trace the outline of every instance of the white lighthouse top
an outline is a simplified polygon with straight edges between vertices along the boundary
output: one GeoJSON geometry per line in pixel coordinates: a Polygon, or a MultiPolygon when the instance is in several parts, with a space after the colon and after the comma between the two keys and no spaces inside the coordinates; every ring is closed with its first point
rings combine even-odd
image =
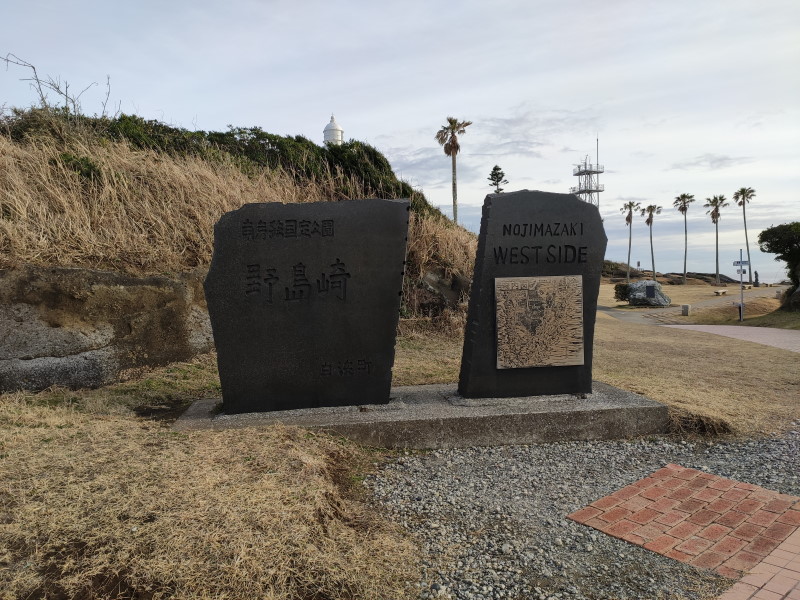
{"type": "Polygon", "coordinates": [[[330,121],[324,129],[324,143],[339,145],[343,143],[343,129],[335,120],[333,114],[330,121]]]}

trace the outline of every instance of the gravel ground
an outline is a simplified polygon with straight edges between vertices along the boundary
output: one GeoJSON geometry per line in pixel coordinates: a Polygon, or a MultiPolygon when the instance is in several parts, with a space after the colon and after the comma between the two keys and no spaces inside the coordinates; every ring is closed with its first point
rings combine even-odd
{"type": "Polygon", "coordinates": [[[794,422],[794,430],[780,438],[728,442],[709,440],[695,442],[663,437],[626,441],[572,442],[528,446],[474,447],[405,455],[365,480],[382,510],[416,536],[424,552],[422,581],[418,582],[419,598],[580,600],[599,599],[637,600],[713,598],[732,583],[709,571],[701,571],[567,520],[564,516],[647,475],[670,462],[786,493],[800,496],[800,421],[794,422]]]}

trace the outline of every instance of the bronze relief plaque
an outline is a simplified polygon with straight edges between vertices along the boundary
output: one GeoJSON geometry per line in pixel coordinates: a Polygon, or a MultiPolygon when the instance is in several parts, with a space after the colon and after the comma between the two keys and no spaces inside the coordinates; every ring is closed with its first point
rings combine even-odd
{"type": "Polygon", "coordinates": [[[497,345],[497,369],[507,369],[538,367],[584,365],[583,308],[583,296],[582,275],[563,275],[561,276],[511,277],[495,278],[495,289],[497,345]]]}

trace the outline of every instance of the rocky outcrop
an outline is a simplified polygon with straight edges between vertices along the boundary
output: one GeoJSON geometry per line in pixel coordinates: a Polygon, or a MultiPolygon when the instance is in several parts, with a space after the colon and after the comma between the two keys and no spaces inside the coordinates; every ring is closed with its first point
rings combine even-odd
{"type": "MultiPolygon", "coordinates": [[[[469,279],[460,275],[446,272],[444,268],[434,267],[424,271],[422,277],[416,282],[404,287],[403,294],[403,308],[411,314],[419,317],[436,318],[451,311],[461,311],[465,309],[465,302],[468,296],[470,283],[469,279]]],[[[406,279],[404,283],[410,283],[410,279],[406,279]]]]}
{"type": "Polygon", "coordinates": [[[670,306],[671,300],[667,295],[663,293],[661,284],[653,280],[642,280],[644,281],[630,282],[628,290],[628,298],[629,304],[636,306],[650,306],[663,307],[670,306]],[[648,287],[652,288],[652,292],[648,293],[648,287]]]}
{"type": "Polygon", "coordinates": [[[213,339],[202,288],[203,272],[185,273],[174,279],[157,276],[140,278],[118,273],[78,269],[29,267],[0,272],[0,391],[39,390],[56,384],[72,388],[100,386],[116,381],[123,370],[143,366],[155,366],[186,359],[213,348],[213,339]]]}

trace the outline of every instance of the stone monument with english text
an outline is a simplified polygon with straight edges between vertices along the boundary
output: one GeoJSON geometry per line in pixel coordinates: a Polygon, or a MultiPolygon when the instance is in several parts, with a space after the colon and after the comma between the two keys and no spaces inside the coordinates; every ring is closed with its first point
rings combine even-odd
{"type": "Polygon", "coordinates": [[[597,207],[570,194],[524,191],[486,196],[484,204],[474,274],[469,304],[458,392],[468,398],[510,397],[590,393],[592,389],[593,338],[601,272],[607,240],[597,207]]]}

